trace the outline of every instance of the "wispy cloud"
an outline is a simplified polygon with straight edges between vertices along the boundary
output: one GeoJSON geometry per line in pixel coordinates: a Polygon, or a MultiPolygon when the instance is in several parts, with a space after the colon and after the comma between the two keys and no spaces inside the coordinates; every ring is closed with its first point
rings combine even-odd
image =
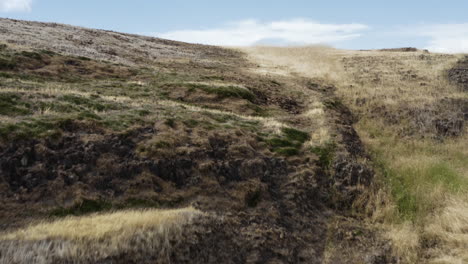
{"type": "Polygon", "coordinates": [[[33,0],[0,0],[0,12],[15,12],[31,11],[32,1],[33,0]]]}
{"type": "Polygon", "coordinates": [[[426,49],[436,52],[451,53],[468,53],[468,23],[464,23],[460,24],[444,24],[432,25],[420,26],[417,30],[421,36],[425,37],[429,37],[429,41],[426,49]]]}
{"type": "Polygon", "coordinates": [[[196,30],[182,30],[151,34],[158,37],[186,42],[230,46],[247,46],[261,43],[266,44],[332,44],[343,41],[360,37],[363,31],[369,28],[366,24],[326,24],[304,19],[293,19],[289,20],[266,22],[262,22],[255,20],[247,20],[231,23],[221,27],[208,29],[196,30]]]}

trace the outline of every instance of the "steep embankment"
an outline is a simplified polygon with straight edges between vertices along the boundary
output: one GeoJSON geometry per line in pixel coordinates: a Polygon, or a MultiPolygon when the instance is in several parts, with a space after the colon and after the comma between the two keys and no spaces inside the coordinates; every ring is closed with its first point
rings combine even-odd
{"type": "Polygon", "coordinates": [[[7,263],[197,263],[307,263],[392,262],[391,249],[375,230],[350,216],[351,208],[373,181],[373,171],[367,165],[368,157],[353,127],[356,118],[335,96],[335,88],[320,80],[301,76],[269,74],[271,69],[260,67],[248,60],[242,52],[215,47],[180,43],[153,38],[60,25],[0,19],[0,80],[0,218],[0,263],[7,263]]]}
{"type": "Polygon", "coordinates": [[[468,199],[467,191],[468,183],[468,136],[466,123],[468,119],[468,95],[465,88],[467,75],[466,56],[428,53],[424,51],[411,50],[365,51],[343,51],[322,47],[278,48],[258,47],[246,49],[252,59],[268,71],[294,76],[305,76],[331,84],[337,88],[336,93],[351,110],[357,121],[355,126],[371,157],[372,163],[377,173],[369,200],[368,208],[371,216],[369,220],[386,230],[395,251],[404,263],[463,263],[468,261],[467,217],[468,199]]]}

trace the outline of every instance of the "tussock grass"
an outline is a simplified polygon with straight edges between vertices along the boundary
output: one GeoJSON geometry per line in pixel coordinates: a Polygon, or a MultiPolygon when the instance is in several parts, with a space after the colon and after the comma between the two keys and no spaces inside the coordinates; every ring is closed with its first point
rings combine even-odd
{"type": "Polygon", "coordinates": [[[73,261],[77,263],[91,262],[109,257],[115,257],[119,254],[134,254],[136,259],[146,252],[156,252],[162,262],[168,258],[171,251],[172,243],[180,241],[183,229],[195,219],[203,216],[203,213],[193,208],[169,210],[123,211],[106,214],[100,214],[84,217],[69,217],[58,221],[36,224],[14,232],[0,235],[0,263],[50,263],[54,261],[73,261]]]}

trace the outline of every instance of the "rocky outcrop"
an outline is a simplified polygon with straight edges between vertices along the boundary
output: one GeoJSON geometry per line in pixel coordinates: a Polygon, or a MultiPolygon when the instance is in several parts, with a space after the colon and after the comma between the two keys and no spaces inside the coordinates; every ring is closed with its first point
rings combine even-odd
{"type": "Polygon", "coordinates": [[[466,57],[458,62],[453,68],[448,71],[448,76],[450,80],[460,86],[464,91],[468,91],[468,56],[466,56],[466,57]]]}

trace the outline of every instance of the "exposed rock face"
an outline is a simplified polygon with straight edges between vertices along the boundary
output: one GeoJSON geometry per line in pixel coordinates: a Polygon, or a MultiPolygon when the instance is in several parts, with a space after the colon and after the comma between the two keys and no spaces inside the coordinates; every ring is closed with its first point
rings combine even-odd
{"type": "Polygon", "coordinates": [[[451,81],[459,85],[463,90],[468,91],[468,56],[463,59],[453,68],[449,70],[448,74],[451,81]]]}

